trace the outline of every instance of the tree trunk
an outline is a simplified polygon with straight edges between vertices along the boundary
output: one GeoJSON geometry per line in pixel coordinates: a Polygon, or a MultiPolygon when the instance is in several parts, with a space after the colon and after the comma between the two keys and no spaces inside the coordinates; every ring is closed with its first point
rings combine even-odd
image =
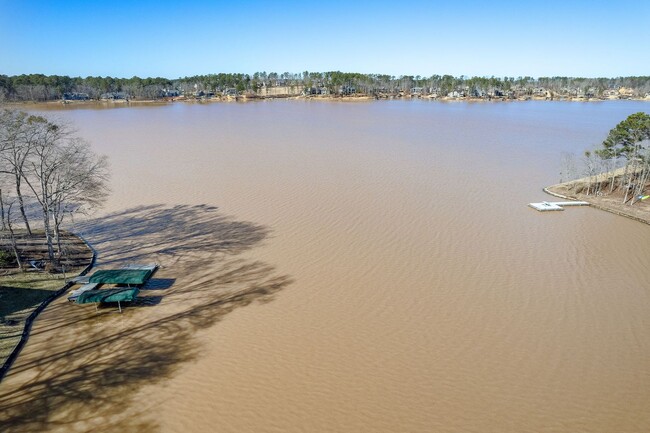
{"type": "Polygon", "coordinates": [[[50,218],[49,213],[44,209],[44,227],[47,244],[48,252],[48,258],[50,263],[54,263],[54,252],[52,235],[50,225],[50,218]]]}
{"type": "Polygon", "coordinates": [[[54,218],[54,231],[55,239],[57,246],[57,256],[60,262],[62,255],[61,239],[60,234],[60,225],[61,223],[55,215],[54,218]]]}
{"type": "Polygon", "coordinates": [[[612,161],[611,178],[609,195],[610,194],[614,193],[613,192],[615,180],[615,176],[616,164],[617,156],[615,151],[614,153],[614,157],[612,161]]]}
{"type": "Polygon", "coordinates": [[[18,174],[16,177],[16,192],[19,204],[19,208],[23,219],[24,220],[25,226],[29,236],[31,236],[32,232],[26,214],[22,193],[20,188],[21,184],[20,176],[18,174]]]}
{"type": "Polygon", "coordinates": [[[648,163],[644,161],[643,167],[642,165],[641,173],[634,191],[634,197],[632,203],[639,201],[639,197],[642,193],[648,180],[648,163]]]}
{"type": "Polygon", "coordinates": [[[625,189],[625,193],[623,201],[623,203],[626,203],[627,201],[628,194],[629,190],[628,185],[628,176],[629,162],[626,162],[625,168],[622,181],[622,185],[625,189]]]}
{"type": "Polygon", "coordinates": [[[21,272],[25,271],[22,263],[20,257],[18,250],[14,230],[13,232],[13,227],[11,223],[11,204],[10,204],[7,211],[7,225],[9,229],[10,235],[10,239],[13,252],[18,266],[21,272]]]}
{"type": "Polygon", "coordinates": [[[3,231],[7,229],[5,221],[5,215],[4,204],[2,196],[2,189],[0,189],[0,217],[3,231]]]}
{"type": "Polygon", "coordinates": [[[54,262],[54,252],[50,220],[51,213],[49,204],[50,204],[47,185],[41,179],[41,196],[42,194],[41,204],[43,213],[43,217],[44,229],[47,243],[48,253],[48,257],[51,264],[55,263],[54,262]]]}

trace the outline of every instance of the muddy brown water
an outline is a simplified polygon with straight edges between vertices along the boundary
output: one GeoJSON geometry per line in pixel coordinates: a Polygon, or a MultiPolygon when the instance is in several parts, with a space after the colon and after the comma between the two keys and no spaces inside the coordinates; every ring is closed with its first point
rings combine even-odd
{"type": "Polygon", "coordinates": [[[650,430],[650,226],[584,207],[544,215],[526,207],[528,202],[549,199],[540,188],[557,182],[561,152],[581,152],[603,140],[610,128],[630,114],[650,108],[643,102],[607,102],[445,103],[418,101],[347,103],[268,101],[256,103],[50,110],[46,113],[69,121],[112,162],[112,195],[104,210],[89,220],[76,220],[72,226],[97,247],[100,268],[135,261],[157,261],[163,265],[141,303],[119,315],[113,310],[54,303],[35,324],[34,334],[0,389],[0,419],[9,431],[81,431],[360,432],[645,432],[650,430]]]}

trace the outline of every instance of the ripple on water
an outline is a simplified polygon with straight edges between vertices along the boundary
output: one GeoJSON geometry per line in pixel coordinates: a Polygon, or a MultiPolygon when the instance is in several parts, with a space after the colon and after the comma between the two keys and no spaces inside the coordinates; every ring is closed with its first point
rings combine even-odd
{"type": "Polygon", "coordinates": [[[571,209],[551,215],[532,212],[525,204],[544,197],[539,188],[556,180],[554,174],[562,151],[578,152],[603,138],[610,127],[629,114],[646,108],[635,103],[584,105],[581,110],[570,104],[440,104],[421,101],[359,104],[320,104],[295,101],[95,111],[68,111],[64,113],[94,145],[114,160],[113,192],[107,212],[138,204],[210,204],[235,217],[270,227],[269,237],[244,256],[271,264],[295,281],[271,302],[239,309],[196,335],[198,355],[167,380],[142,388],[141,394],[154,401],[150,416],[159,420],[163,431],[269,431],[458,431],[503,432],[648,431],[650,424],[646,403],[650,401],[648,265],[650,237],[647,227],[591,209],[571,209]]]}

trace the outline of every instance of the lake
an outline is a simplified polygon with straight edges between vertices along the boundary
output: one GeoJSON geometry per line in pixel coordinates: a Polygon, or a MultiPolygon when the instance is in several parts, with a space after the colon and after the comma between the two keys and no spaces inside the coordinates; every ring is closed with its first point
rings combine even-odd
{"type": "MultiPolygon", "coordinates": [[[[71,331],[49,331],[62,316],[46,311],[7,385],[11,390],[35,379],[27,366],[52,350],[73,350],[83,332],[122,332],[100,361],[128,405],[106,396],[100,414],[110,427],[159,431],[284,432],[645,432],[650,430],[650,226],[587,207],[542,214],[527,207],[528,202],[548,200],[541,188],[558,182],[562,152],[580,154],[602,142],[609,130],[630,114],[648,110],[648,103],[629,101],[599,102],[446,103],[425,101],[383,101],[354,103],[276,100],[248,103],[182,104],[107,109],[69,108],[46,111],[71,124],[112,162],[111,196],[103,211],[73,227],[97,247],[99,267],[131,260],[157,261],[164,266],[156,277],[167,282],[150,308],[129,308],[123,316],[59,303],[47,310],[65,312],[71,331]],[[113,367],[149,350],[152,368],[111,372],[113,367]],[[143,347],[128,344],[150,331],[143,347]]],[[[70,419],[64,427],[91,428],[94,421],[82,416],[95,403],[58,396],[62,409],[50,409],[43,419],[70,419]]],[[[77,368],[101,364],[90,352],[65,359],[77,368]]],[[[89,374],[69,389],[104,387],[89,374]]],[[[45,376],[56,371],[54,363],[42,371],[45,376]]],[[[63,429],[47,420],[41,427],[63,429]]]]}

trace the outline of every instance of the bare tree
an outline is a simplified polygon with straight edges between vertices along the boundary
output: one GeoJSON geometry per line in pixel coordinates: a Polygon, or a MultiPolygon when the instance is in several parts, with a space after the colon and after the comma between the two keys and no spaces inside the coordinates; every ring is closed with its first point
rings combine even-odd
{"type": "Polygon", "coordinates": [[[576,179],[576,167],[575,156],[570,153],[565,152],[561,154],[560,169],[560,183],[567,182],[576,179]]]}
{"type": "Polygon", "coordinates": [[[73,136],[58,149],[62,163],[52,177],[49,201],[54,224],[54,231],[59,257],[61,253],[60,228],[66,215],[71,215],[76,212],[84,213],[102,205],[108,194],[106,183],[108,179],[108,160],[106,156],[99,156],[94,153],[86,141],[73,136]]]}
{"type": "Polygon", "coordinates": [[[28,234],[32,234],[28,218],[25,211],[24,196],[22,192],[22,182],[24,178],[23,170],[26,162],[30,154],[35,141],[38,139],[38,128],[32,127],[45,119],[29,115],[24,112],[18,112],[10,110],[4,110],[0,115],[0,173],[11,175],[13,179],[20,212],[28,234]]]}
{"type": "Polygon", "coordinates": [[[61,152],[57,149],[68,133],[65,129],[43,118],[33,121],[32,126],[38,138],[34,143],[31,157],[24,172],[24,178],[42,209],[42,217],[50,262],[54,260],[54,254],[51,224],[51,206],[53,182],[54,176],[64,163],[61,152]]]}
{"type": "Polygon", "coordinates": [[[59,230],[65,215],[79,209],[87,209],[100,205],[107,196],[106,182],[108,177],[108,168],[107,159],[94,154],[87,143],[77,137],[69,127],[55,123],[41,117],[31,125],[38,131],[31,155],[26,164],[24,178],[41,207],[44,228],[50,262],[55,261],[54,244],[55,239],[60,253],[59,230]]]}
{"type": "Polygon", "coordinates": [[[598,170],[598,166],[599,158],[595,154],[590,151],[585,151],[583,159],[584,169],[584,175],[588,178],[586,194],[587,196],[591,192],[595,194],[598,188],[596,182],[598,170]]]}
{"type": "Polygon", "coordinates": [[[27,113],[4,110],[0,115],[0,173],[12,178],[16,188],[16,197],[10,202],[6,217],[4,216],[5,204],[0,189],[0,211],[4,228],[5,223],[14,234],[10,212],[15,200],[17,200],[27,231],[31,236],[31,230],[25,210],[23,195],[21,188],[22,182],[26,183],[40,206],[50,262],[54,261],[55,257],[53,244],[56,239],[59,258],[61,254],[60,229],[66,215],[76,212],[85,212],[102,204],[107,196],[108,163],[106,157],[96,155],[91,149],[89,144],[76,136],[73,130],[65,125],[59,124],[40,116],[27,115],[27,113]]]}

